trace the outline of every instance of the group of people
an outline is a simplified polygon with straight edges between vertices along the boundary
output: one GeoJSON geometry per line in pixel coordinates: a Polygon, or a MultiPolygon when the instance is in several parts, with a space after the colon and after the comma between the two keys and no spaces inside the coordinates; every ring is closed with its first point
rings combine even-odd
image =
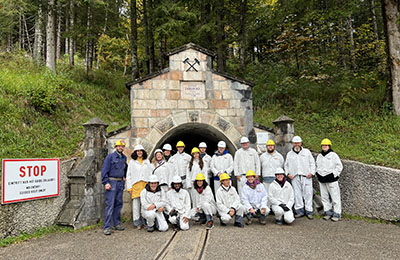
{"type": "Polygon", "coordinates": [[[208,144],[202,142],[191,150],[191,155],[185,153],[185,144],[180,140],[176,145],[177,154],[172,155],[172,147],[169,143],[154,151],[153,159],[149,162],[147,153],[142,145],[136,145],[128,165],[126,157],[123,153],[125,144],[121,139],[115,143],[115,152],[107,155],[102,168],[102,182],[105,188],[106,207],[105,211],[104,234],[110,235],[112,230],[125,230],[121,225],[120,214],[122,207],[122,194],[125,186],[132,199],[132,212],[134,225],[138,230],[145,226],[150,233],[155,230],[166,231],[170,223],[174,230],[188,230],[190,219],[205,225],[207,229],[213,228],[215,215],[219,217],[221,225],[225,227],[232,219],[235,226],[242,227],[246,224],[251,224],[254,219],[258,219],[261,224],[265,225],[268,214],[272,211],[275,217],[275,224],[290,224],[297,218],[305,216],[309,219],[313,219],[313,187],[312,177],[316,175],[319,182],[322,202],[325,214],[324,220],[340,221],[341,215],[341,201],[338,179],[343,167],[339,157],[332,149],[332,143],[328,138],[321,141],[322,150],[315,161],[309,149],[303,147],[303,141],[298,135],[292,139],[293,147],[284,158],[277,150],[273,140],[269,140],[266,144],[267,151],[259,156],[256,150],[250,147],[250,140],[243,136],[240,141],[241,147],[233,156],[227,151],[225,141],[219,141],[217,150],[212,157],[206,153],[208,144]],[[237,189],[232,185],[232,177],[236,177],[237,189]],[[213,181],[213,191],[210,185],[213,181]]]}

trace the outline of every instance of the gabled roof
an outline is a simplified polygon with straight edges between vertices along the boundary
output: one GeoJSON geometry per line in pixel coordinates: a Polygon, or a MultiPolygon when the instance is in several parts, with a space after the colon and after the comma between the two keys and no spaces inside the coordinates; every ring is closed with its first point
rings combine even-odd
{"type": "Polygon", "coordinates": [[[180,52],[184,51],[188,49],[193,49],[208,55],[214,57],[216,57],[216,54],[213,52],[207,49],[195,44],[191,42],[190,43],[183,45],[174,49],[167,53],[168,56],[170,56],[180,52]]]}

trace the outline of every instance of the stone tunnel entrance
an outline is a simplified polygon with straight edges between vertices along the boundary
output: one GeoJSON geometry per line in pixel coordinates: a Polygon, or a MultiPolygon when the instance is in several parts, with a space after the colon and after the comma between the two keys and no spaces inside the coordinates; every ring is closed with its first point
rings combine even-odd
{"type": "Polygon", "coordinates": [[[198,147],[200,142],[205,142],[207,145],[207,152],[211,157],[217,149],[217,143],[222,140],[227,144],[227,149],[232,156],[233,156],[236,151],[236,147],[225,135],[215,128],[207,124],[199,123],[186,123],[174,128],[164,135],[159,141],[155,147],[155,149],[160,148],[165,144],[168,143],[172,146],[174,151],[177,151],[175,146],[178,141],[182,141],[186,144],[185,150],[189,155],[193,147],[198,147]]]}

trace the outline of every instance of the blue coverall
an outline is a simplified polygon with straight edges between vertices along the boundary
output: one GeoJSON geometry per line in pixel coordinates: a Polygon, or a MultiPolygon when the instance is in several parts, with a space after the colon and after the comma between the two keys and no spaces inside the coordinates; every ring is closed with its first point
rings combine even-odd
{"type": "Polygon", "coordinates": [[[126,162],[127,158],[124,154],[120,154],[116,151],[108,155],[107,156],[104,161],[101,172],[102,176],[102,185],[111,184],[111,189],[105,191],[105,210],[104,229],[109,229],[113,226],[117,226],[120,225],[121,219],[120,214],[123,204],[123,193],[125,182],[124,180],[113,180],[109,179],[110,177],[115,178],[122,178],[126,177],[127,167],[126,162]]]}

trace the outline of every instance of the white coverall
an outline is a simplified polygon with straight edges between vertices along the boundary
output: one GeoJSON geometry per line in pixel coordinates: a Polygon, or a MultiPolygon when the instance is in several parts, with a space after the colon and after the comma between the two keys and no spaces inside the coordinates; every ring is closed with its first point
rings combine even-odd
{"type": "Polygon", "coordinates": [[[275,215],[275,220],[281,220],[283,216],[284,221],[289,224],[294,221],[294,217],[292,209],[294,202],[294,192],[291,185],[287,180],[282,188],[276,180],[270,186],[269,193],[268,193],[270,204],[271,202],[271,208],[275,215]],[[278,205],[284,204],[291,210],[285,211],[278,205]]]}
{"type": "Polygon", "coordinates": [[[207,186],[200,195],[196,189],[193,188],[193,194],[192,199],[193,207],[191,211],[191,216],[193,217],[195,216],[197,212],[202,213],[203,213],[207,216],[208,215],[212,216],[212,215],[216,214],[217,211],[215,199],[211,189],[209,185],[207,185],[207,186]],[[195,210],[198,209],[198,211],[195,210]]]}
{"type": "Polygon", "coordinates": [[[241,194],[242,189],[245,184],[247,180],[245,176],[248,170],[252,170],[258,177],[260,174],[260,160],[258,154],[255,149],[254,149],[250,147],[246,150],[242,148],[236,151],[234,158],[234,172],[235,176],[241,176],[240,180],[237,182],[238,190],[239,194],[241,194]]]}
{"type": "MultiPolygon", "coordinates": [[[[341,198],[340,189],[337,179],[336,181],[328,182],[323,183],[319,182],[322,203],[324,208],[325,215],[332,215],[339,218],[341,217],[341,198]]],[[[339,157],[335,152],[331,151],[326,155],[319,154],[316,161],[317,167],[317,173],[321,176],[325,177],[332,174],[334,178],[338,177],[343,169],[343,166],[339,157]]]]}
{"type": "Polygon", "coordinates": [[[199,160],[194,158],[192,167],[191,171],[189,168],[189,164],[186,170],[186,174],[185,187],[189,192],[192,200],[193,196],[193,183],[195,180],[197,174],[202,173],[203,173],[204,176],[207,176],[206,173],[208,170],[207,166],[205,165],[203,160],[203,168],[201,169],[199,164],[199,160]]]}
{"type": "Polygon", "coordinates": [[[265,213],[263,215],[267,216],[269,213],[269,207],[267,206],[268,200],[268,196],[264,186],[261,183],[257,185],[255,189],[253,189],[249,186],[246,184],[243,188],[241,196],[243,206],[245,207],[246,211],[246,213],[250,213],[250,209],[252,208],[256,211],[258,210],[265,209],[265,213]]]}
{"type": "Polygon", "coordinates": [[[183,182],[183,188],[185,188],[186,182],[184,181],[186,177],[186,173],[188,165],[191,159],[191,156],[188,154],[184,152],[180,153],[178,152],[170,158],[168,162],[172,164],[173,166],[174,172],[172,176],[172,177],[176,175],[181,177],[181,178],[183,182]]]}
{"type": "Polygon", "coordinates": [[[168,191],[167,194],[167,202],[166,207],[167,213],[170,213],[172,209],[173,210],[177,211],[178,215],[177,216],[169,217],[169,221],[173,224],[178,224],[178,220],[179,222],[180,229],[184,230],[188,230],[189,228],[189,220],[186,224],[183,219],[185,217],[189,219],[190,219],[191,208],[191,204],[190,197],[188,191],[185,190],[181,188],[177,193],[175,189],[173,189],[168,191]]]}
{"type": "Polygon", "coordinates": [[[170,183],[170,170],[168,166],[170,165],[168,162],[164,161],[160,166],[158,163],[156,167],[152,162],[151,166],[152,174],[154,174],[158,177],[161,190],[165,193],[168,191],[168,187],[170,183]]]}
{"type": "Polygon", "coordinates": [[[165,199],[165,193],[162,192],[161,189],[157,189],[156,192],[152,192],[149,188],[148,184],[145,189],[143,189],[140,195],[140,199],[142,207],[142,216],[146,219],[148,227],[153,227],[155,223],[155,219],[157,219],[158,225],[158,231],[168,231],[168,225],[163,214],[163,211],[159,212],[158,209],[160,208],[164,208],[166,204],[165,199]],[[153,204],[155,205],[155,209],[151,210],[146,209],[153,204]]]}
{"type": "Polygon", "coordinates": [[[222,185],[221,185],[217,191],[216,196],[217,210],[221,218],[221,221],[226,224],[228,222],[233,218],[229,215],[229,212],[233,207],[236,211],[236,216],[239,216],[241,220],[245,211],[245,210],[244,206],[240,203],[240,198],[235,188],[236,187],[230,186],[227,188],[222,185]]]}
{"type": "Polygon", "coordinates": [[[210,170],[212,157],[206,153],[202,158],[204,164],[207,170],[208,171],[203,173],[206,178],[209,179],[210,175],[210,170]]]}
{"type": "Polygon", "coordinates": [[[261,172],[263,179],[263,184],[267,192],[268,192],[270,184],[275,180],[275,173],[277,168],[283,168],[284,160],[283,156],[278,152],[276,150],[272,153],[265,152],[260,156],[261,172]]]}
{"type": "Polygon", "coordinates": [[[313,214],[313,195],[312,178],[305,178],[310,173],[315,176],[315,161],[310,151],[306,148],[302,148],[298,154],[292,150],[288,152],[284,166],[286,175],[290,174],[295,177],[291,181],[293,186],[295,197],[295,209],[297,214],[304,215],[304,214],[311,215],[313,214]],[[306,212],[304,212],[304,207],[305,209],[306,212]]]}
{"type": "MultiPolygon", "coordinates": [[[[131,159],[128,165],[128,166],[126,178],[126,188],[129,189],[136,183],[140,181],[147,181],[152,172],[151,167],[149,160],[143,160],[143,161],[142,165],[139,161],[131,159]]],[[[140,202],[140,197],[139,197],[132,199],[132,211],[133,221],[135,226],[140,226],[142,223],[140,213],[141,209],[140,202]]]]}
{"type": "Polygon", "coordinates": [[[220,186],[220,182],[219,179],[218,174],[227,173],[230,177],[232,174],[232,172],[234,168],[233,159],[232,155],[227,152],[221,155],[217,151],[213,156],[211,162],[211,171],[213,175],[214,185],[214,193],[217,193],[216,192],[220,186]]]}

